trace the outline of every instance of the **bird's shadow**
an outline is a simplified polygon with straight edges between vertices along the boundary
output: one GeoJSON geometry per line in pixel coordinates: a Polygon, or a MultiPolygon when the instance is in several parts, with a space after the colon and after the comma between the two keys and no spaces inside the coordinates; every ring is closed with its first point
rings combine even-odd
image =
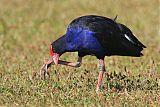
{"type": "Polygon", "coordinates": [[[158,84],[159,79],[158,78],[154,78],[150,79],[139,74],[135,76],[128,76],[124,74],[123,75],[120,71],[119,73],[114,72],[112,73],[107,73],[104,79],[104,82],[105,80],[103,87],[102,85],[102,89],[113,90],[117,91],[121,91],[126,90],[130,92],[130,91],[143,90],[160,90],[159,83],[158,84]]]}
{"type": "MultiPolygon", "coordinates": [[[[132,91],[141,90],[160,90],[159,82],[160,80],[157,78],[147,78],[146,76],[138,74],[133,76],[132,74],[131,76],[126,74],[120,73],[122,72],[116,73],[115,71],[110,73],[105,73],[105,75],[103,79],[103,84],[101,88],[103,89],[101,90],[105,90],[109,91],[107,90],[116,91],[122,91],[127,90],[128,92],[132,91]]],[[[92,83],[92,84],[87,85],[88,87],[89,88],[93,88],[93,84],[94,83],[98,80],[94,78],[88,78],[88,83],[92,83]]],[[[40,78],[38,74],[36,73],[38,72],[33,72],[32,77],[33,80],[38,79],[40,78]]],[[[86,75],[90,73],[88,70],[85,70],[84,75],[86,75]]],[[[81,81],[85,80],[87,78],[84,78],[81,74],[81,81]]],[[[71,79],[75,79],[73,74],[72,76],[70,76],[71,79]]],[[[48,71],[48,80],[50,77],[50,75],[48,71]]],[[[57,74],[56,72],[55,70],[55,74],[57,74]]],[[[79,80],[80,79],[76,80],[79,81],[79,80]]],[[[78,83],[79,82],[75,83],[78,84],[78,83]]]]}

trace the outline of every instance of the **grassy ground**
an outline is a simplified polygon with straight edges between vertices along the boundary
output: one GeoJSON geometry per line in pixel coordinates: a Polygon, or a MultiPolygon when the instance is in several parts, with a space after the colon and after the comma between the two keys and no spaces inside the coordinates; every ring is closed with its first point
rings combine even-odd
{"type": "MultiPolygon", "coordinates": [[[[119,107],[117,106],[132,107],[134,106],[139,107],[160,107],[160,31],[160,2],[157,0],[101,0],[98,1],[94,0],[43,0],[1,0],[0,3],[0,106],[79,106],[102,106],[119,107]],[[122,57],[106,57],[105,61],[107,70],[105,75],[101,92],[97,95],[95,92],[95,86],[98,74],[98,60],[94,57],[89,56],[85,57],[82,66],[78,69],[62,66],[55,66],[50,69],[50,78],[46,80],[38,80],[38,70],[43,63],[44,59],[49,57],[49,44],[65,33],[68,23],[78,16],[85,15],[87,14],[94,14],[103,15],[112,18],[118,15],[118,20],[116,21],[123,23],[129,27],[134,33],[147,47],[143,52],[145,56],[140,58],[122,57]]],[[[77,53],[67,53],[62,56],[62,59],[70,61],[75,61],[77,57],[77,53]]]]}

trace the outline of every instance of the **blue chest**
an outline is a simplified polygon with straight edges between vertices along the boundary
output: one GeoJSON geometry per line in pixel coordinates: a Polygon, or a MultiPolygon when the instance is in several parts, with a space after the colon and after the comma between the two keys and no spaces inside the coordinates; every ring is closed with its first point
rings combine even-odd
{"type": "Polygon", "coordinates": [[[67,38],[67,45],[66,47],[67,51],[75,51],[82,52],[84,51],[88,53],[89,54],[98,55],[102,55],[104,54],[104,50],[100,43],[100,41],[96,40],[98,39],[93,36],[97,33],[91,31],[87,29],[84,29],[80,27],[71,27],[69,28],[68,29],[66,34],[67,38]]]}

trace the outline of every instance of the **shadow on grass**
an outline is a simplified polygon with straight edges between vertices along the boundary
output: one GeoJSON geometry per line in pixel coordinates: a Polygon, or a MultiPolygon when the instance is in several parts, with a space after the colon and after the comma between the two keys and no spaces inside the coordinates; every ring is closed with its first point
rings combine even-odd
{"type": "MultiPolygon", "coordinates": [[[[158,77],[156,78],[147,77],[146,75],[139,74],[131,76],[127,74],[124,74],[120,72],[119,73],[113,72],[109,73],[106,73],[106,74],[103,79],[104,82],[102,86],[102,90],[119,92],[120,90],[121,92],[125,91],[129,92],[139,90],[151,90],[149,91],[156,90],[160,90],[159,83],[159,79],[158,77]]],[[[78,88],[80,89],[85,86],[87,90],[88,89],[92,89],[96,86],[93,84],[95,84],[97,80],[94,76],[88,75],[91,73],[87,70],[84,71],[84,72],[78,75],[69,75],[67,80],[63,81],[65,82],[69,81],[69,84],[67,84],[69,88],[78,88]]],[[[32,75],[32,79],[36,79],[34,78],[40,79],[39,75],[38,74],[34,72],[32,75]]],[[[56,81],[58,82],[60,78],[56,71],[56,69],[54,73],[56,77],[54,81],[56,81]]],[[[48,71],[47,79],[48,77],[49,81],[53,81],[52,78],[53,78],[48,71]]]]}
{"type": "Polygon", "coordinates": [[[126,90],[130,92],[130,91],[143,90],[160,90],[159,83],[158,84],[159,79],[157,78],[148,78],[144,77],[139,74],[135,76],[128,76],[124,74],[120,73],[122,72],[118,73],[114,72],[115,73],[108,73],[106,74],[106,78],[103,79],[106,79],[103,87],[101,87],[105,90],[121,91],[122,91],[126,90]]]}

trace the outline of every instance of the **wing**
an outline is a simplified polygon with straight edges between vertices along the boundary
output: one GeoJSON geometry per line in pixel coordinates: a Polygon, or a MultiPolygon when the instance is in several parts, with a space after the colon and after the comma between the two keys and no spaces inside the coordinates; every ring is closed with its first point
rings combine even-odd
{"type": "Polygon", "coordinates": [[[112,25],[112,27],[116,27],[118,29],[116,22],[112,19],[106,17],[93,15],[86,15],[88,16],[83,16],[75,19],[69,24],[68,28],[73,27],[78,27],[89,30],[95,32],[99,33],[103,33],[108,29],[106,28],[110,28],[112,25]]]}

